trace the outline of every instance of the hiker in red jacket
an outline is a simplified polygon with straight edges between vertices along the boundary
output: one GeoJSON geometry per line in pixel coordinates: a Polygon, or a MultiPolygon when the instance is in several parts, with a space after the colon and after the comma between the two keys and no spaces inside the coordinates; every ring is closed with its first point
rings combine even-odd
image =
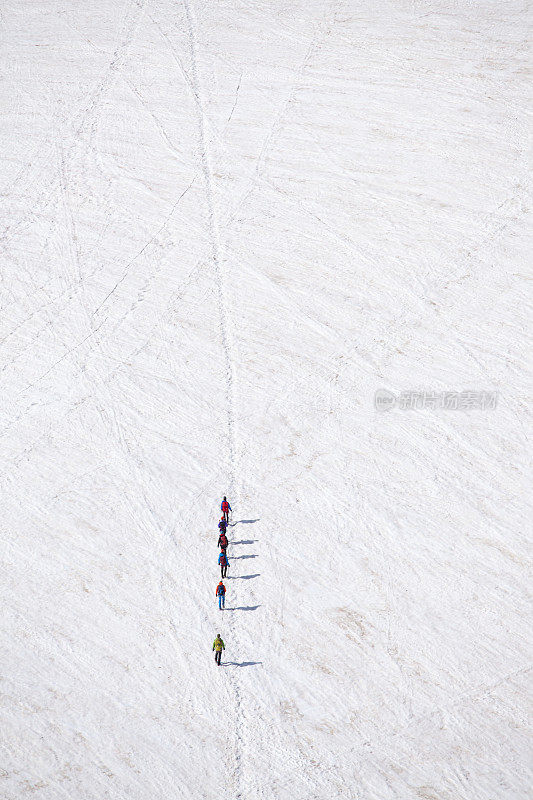
{"type": "Polygon", "coordinates": [[[226,496],[224,496],[221,505],[221,509],[223,513],[224,518],[228,523],[229,521],[229,512],[232,510],[230,505],[226,498],[226,496]]]}

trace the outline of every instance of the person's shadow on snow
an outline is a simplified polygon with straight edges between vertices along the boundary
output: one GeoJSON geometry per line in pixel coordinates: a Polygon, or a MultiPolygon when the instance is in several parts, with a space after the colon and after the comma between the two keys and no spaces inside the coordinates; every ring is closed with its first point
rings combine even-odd
{"type": "Polygon", "coordinates": [[[251,524],[261,520],[258,518],[256,519],[248,519],[240,520],[233,522],[230,523],[230,526],[234,526],[238,524],[251,524]]]}
{"type": "Polygon", "coordinates": [[[250,545],[256,542],[258,540],[241,540],[239,541],[230,541],[229,544],[234,545],[250,545]]]}
{"type": "Polygon", "coordinates": [[[261,605],[262,604],[257,604],[259,605],[252,606],[234,607],[228,608],[225,610],[232,611],[254,611],[258,609],[261,605]]]}
{"type": "Polygon", "coordinates": [[[255,578],[260,576],[260,573],[256,573],[254,574],[238,576],[232,576],[228,575],[227,578],[230,579],[242,579],[246,580],[255,578]]]}
{"type": "Polygon", "coordinates": [[[227,666],[244,667],[256,665],[262,665],[263,662],[249,661],[247,662],[223,662],[222,661],[221,666],[227,666]]]}

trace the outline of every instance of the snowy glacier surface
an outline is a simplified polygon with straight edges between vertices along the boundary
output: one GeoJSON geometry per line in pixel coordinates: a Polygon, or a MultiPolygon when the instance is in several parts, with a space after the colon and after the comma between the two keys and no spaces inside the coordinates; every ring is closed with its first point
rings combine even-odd
{"type": "Polygon", "coordinates": [[[528,7],[523,0],[5,0],[0,11],[0,477],[1,519],[0,798],[13,800],[527,800],[532,785],[527,728],[531,657],[529,581],[531,396],[528,207],[528,7]],[[232,503],[226,611],[217,608],[217,523],[222,494],[232,503]],[[215,665],[211,648],[217,631],[227,644],[221,667],[215,665]]]}

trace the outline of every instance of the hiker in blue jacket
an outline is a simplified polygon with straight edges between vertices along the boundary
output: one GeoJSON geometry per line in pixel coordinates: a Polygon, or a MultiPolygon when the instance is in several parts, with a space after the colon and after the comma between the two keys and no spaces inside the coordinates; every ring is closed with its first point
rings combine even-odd
{"type": "Polygon", "coordinates": [[[218,559],[218,563],[221,568],[221,579],[226,577],[227,568],[229,567],[229,561],[227,555],[225,551],[221,551],[218,559]]]}
{"type": "Polygon", "coordinates": [[[221,579],[216,588],[216,595],[219,601],[219,609],[221,610],[225,608],[225,599],[226,589],[221,579]]]}
{"type": "Polygon", "coordinates": [[[221,533],[226,533],[227,526],[228,524],[226,520],[224,515],[223,515],[220,520],[218,524],[218,527],[221,533]]]}

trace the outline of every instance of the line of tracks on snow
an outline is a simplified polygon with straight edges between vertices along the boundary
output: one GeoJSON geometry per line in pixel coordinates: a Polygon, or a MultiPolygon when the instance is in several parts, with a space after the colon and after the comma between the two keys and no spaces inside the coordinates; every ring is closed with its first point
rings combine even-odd
{"type": "MultiPolygon", "coordinates": [[[[210,256],[213,266],[216,285],[219,331],[223,352],[225,377],[226,434],[228,488],[227,492],[232,501],[238,502],[239,489],[237,481],[237,455],[234,404],[234,360],[232,356],[233,346],[226,294],[226,286],[222,247],[220,239],[219,220],[213,187],[213,176],[208,128],[202,100],[202,82],[199,74],[198,59],[197,24],[189,0],[184,0],[184,6],[190,50],[191,70],[190,80],[198,122],[201,165],[206,195],[208,226],[211,248],[210,256]]],[[[244,745],[243,732],[244,720],[240,680],[237,674],[229,672],[229,682],[234,695],[235,705],[234,779],[235,789],[234,797],[238,800],[244,799],[243,786],[243,753],[244,745]]],[[[234,616],[230,615],[228,626],[231,639],[231,646],[238,649],[238,631],[234,621],[234,616]]]]}

